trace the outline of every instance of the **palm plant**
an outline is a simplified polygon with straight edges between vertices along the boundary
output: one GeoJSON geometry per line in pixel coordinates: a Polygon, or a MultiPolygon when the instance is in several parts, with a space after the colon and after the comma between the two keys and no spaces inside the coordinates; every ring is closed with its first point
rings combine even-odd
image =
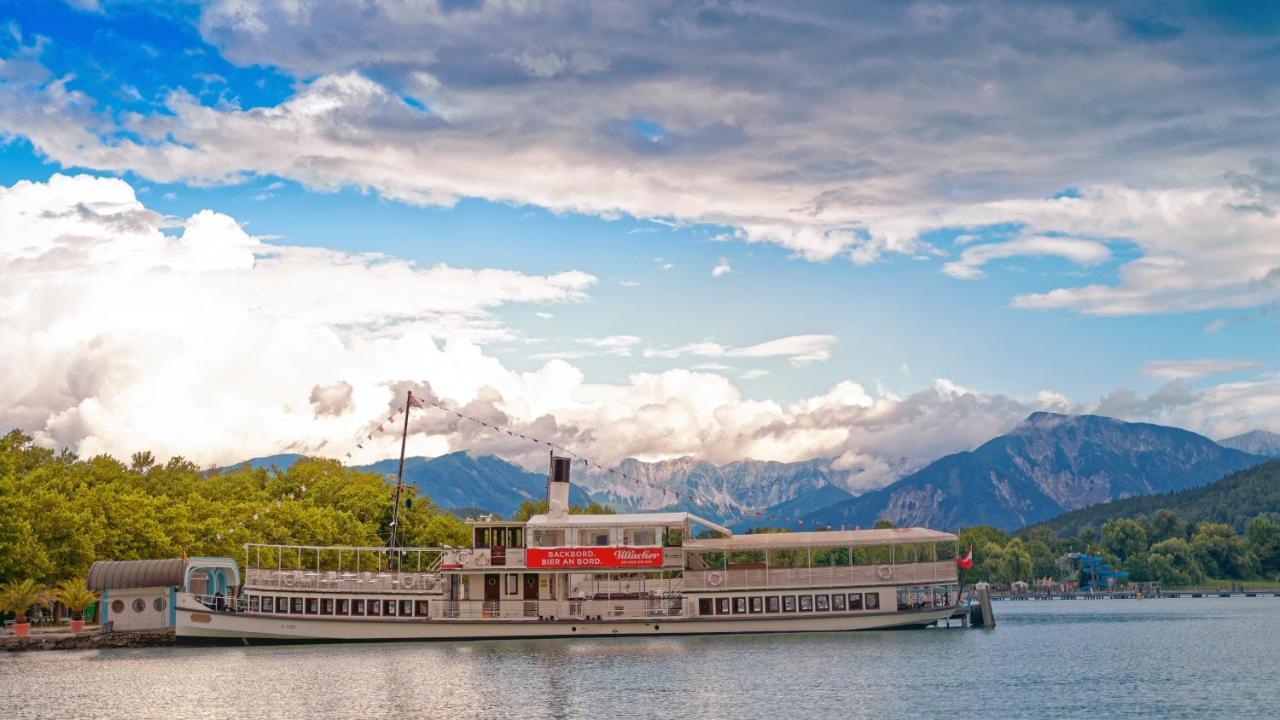
{"type": "Polygon", "coordinates": [[[20,581],[11,581],[0,592],[0,610],[14,613],[16,623],[26,623],[28,611],[36,605],[47,601],[48,594],[46,588],[33,580],[28,579],[20,581]]]}
{"type": "Polygon", "coordinates": [[[73,578],[62,581],[53,593],[53,598],[65,605],[71,613],[73,620],[82,620],[84,611],[88,606],[98,600],[98,592],[87,589],[85,578],[73,578]]]}

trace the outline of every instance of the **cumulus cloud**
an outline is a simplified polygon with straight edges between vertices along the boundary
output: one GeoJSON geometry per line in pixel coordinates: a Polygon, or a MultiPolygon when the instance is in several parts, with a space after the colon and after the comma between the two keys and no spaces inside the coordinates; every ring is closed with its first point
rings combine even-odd
{"type": "Polygon", "coordinates": [[[711,275],[714,277],[720,277],[729,274],[733,272],[729,259],[722,256],[718,261],[717,265],[712,268],[711,275]]]}
{"type": "Polygon", "coordinates": [[[448,205],[466,196],[537,205],[555,210],[727,226],[739,242],[777,244],[808,260],[868,263],[893,255],[939,257],[927,238],[932,230],[960,228],[966,241],[993,227],[1020,226],[1020,240],[970,245],[945,271],[972,278],[995,257],[1050,254],[1093,265],[1118,241],[1137,249],[1114,280],[1053,288],[1015,298],[1017,307],[1127,314],[1257,305],[1278,297],[1275,135],[1280,121],[1257,83],[1278,73],[1265,34],[1236,34],[1231,25],[1162,7],[1159,22],[1179,24],[1176,36],[1145,36],[1144,7],[1003,2],[904,4],[873,10],[817,2],[732,4],[709,7],[673,2],[592,5],[480,3],[462,8],[434,3],[281,0],[250,4],[225,0],[205,5],[198,23],[205,39],[236,63],[279,67],[297,78],[296,93],[276,106],[207,105],[190,90],[173,90],[155,115],[119,114],[77,91],[75,80],[36,73],[0,86],[0,130],[28,138],[39,151],[64,164],[138,174],[157,181],[238,182],[259,175],[281,176],[314,189],[366,188],[405,202],[448,205]]]}
{"type": "Polygon", "coordinates": [[[0,374],[0,425],[32,429],[47,443],[122,454],[144,447],[160,454],[189,454],[199,461],[227,461],[294,442],[295,449],[315,449],[317,440],[350,434],[356,424],[383,411],[386,379],[441,373],[440,387],[464,390],[477,381],[475,373],[446,370],[477,355],[482,344],[513,337],[491,310],[508,303],[581,302],[596,279],[576,270],[541,277],[503,270],[419,266],[392,258],[265,243],[244,231],[231,217],[206,210],[185,219],[169,219],[145,207],[123,180],[56,175],[46,183],[22,181],[0,192],[0,366],[21,371],[0,374]],[[432,337],[452,339],[439,347],[432,337]]]}

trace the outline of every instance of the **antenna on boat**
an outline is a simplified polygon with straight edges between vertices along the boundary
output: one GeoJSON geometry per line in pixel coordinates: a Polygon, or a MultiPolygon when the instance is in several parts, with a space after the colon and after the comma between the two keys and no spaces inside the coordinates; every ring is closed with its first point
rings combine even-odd
{"type": "Polygon", "coordinates": [[[409,390],[407,396],[401,446],[396,484],[393,500],[393,509],[389,535],[386,547],[393,549],[397,547],[398,517],[403,486],[403,474],[410,410],[416,405],[421,406],[409,390]]]}

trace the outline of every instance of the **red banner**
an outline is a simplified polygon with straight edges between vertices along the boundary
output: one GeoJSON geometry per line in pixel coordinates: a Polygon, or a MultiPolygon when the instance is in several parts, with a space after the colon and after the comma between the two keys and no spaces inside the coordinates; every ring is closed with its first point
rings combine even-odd
{"type": "Polygon", "coordinates": [[[584,547],[582,548],[527,548],[526,553],[526,567],[531,568],[549,569],[606,568],[660,568],[663,563],[663,549],[654,547],[643,548],[623,547],[584,547]]]}

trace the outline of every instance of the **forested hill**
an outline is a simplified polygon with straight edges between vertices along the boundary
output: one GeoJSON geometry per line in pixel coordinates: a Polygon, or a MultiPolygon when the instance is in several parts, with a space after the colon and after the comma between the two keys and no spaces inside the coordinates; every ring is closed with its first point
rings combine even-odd
{"type": "Polygon", "coordinates": [[[1098,528],[1112,519],[1149,517],[1161,509],[1171,510],[1189,522],[1221,522],[1242,530],[1247,520],[1262,514],[1280,514],[1280,460],[1274,460],[1234,473],[1206,486],[1172,493],[1134,497],[1091,506],[1070,512],[1027,528],[1028,532],[1036,528],[1043,528],[1061,537],[1076,537],[1084,527],[1098,528]]]}

